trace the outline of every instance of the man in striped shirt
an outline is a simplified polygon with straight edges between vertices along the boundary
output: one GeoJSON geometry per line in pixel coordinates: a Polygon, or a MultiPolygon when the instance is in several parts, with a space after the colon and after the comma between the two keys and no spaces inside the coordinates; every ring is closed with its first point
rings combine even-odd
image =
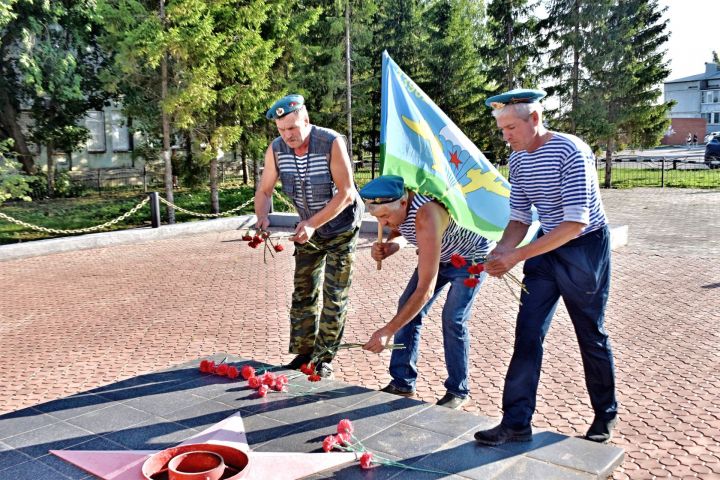
{"type": "Polygon", "coordinates": [[[492,429],[476,432],[475,437],[480,444],[497,445],[511,441],[529,441],[532,435],[531,420],[535,407],[543,353],[543,344],[559,299],[563,299],[576,333],[584,367],[586,384],[594,412],[594,419],[585,437],[590,441],[603,442],[610,440],[617,415],[613,353],[604,325],[604,315],[610,283],[610,237],[600,195],[593,154],[588,145],[575,136],[549,131],[543,126],[541,100],[546,92],[531,90],[515,90],[487,99],[486,104],[493,107],[497,125],[514,152],[510,155],[511,211],[510,221],[498,245],[490,254],[485,270],[492,276],[500,277],[524,260],[524,282],[528,293],[523,292],[517,318],[514,351],[506,377],[503,395],[503,418],[501,424],[492,429]],[[536,240],[518,249],[532,221],[531,206],[537,209],[542,228],[536,240]]]}
{"type": "Polygon", "coordinates": [[[439,297],[446,285],[451,285],[442,311],[442,328],[445,362],[448,376],[444,383],[447,392],[436,404],[447,408],[460,409],[469,399],[469,351],[470,339],[467,325],[473,301],[486,275],[474,260],[481,260],[493,246],[493,242],[457,224],[442,205],[432,198],[405,189],[402,177],[391,175],[383,175],[366,184],[359,192],[368,205],[368,210],[383,225],[391,229],[387,242],[374,243],[371,252],[373,259],[380,261],[394,254],[407,242],[417,247],[418,265],[399,300],[397,312],[386,325],[374,332],[363,348],[379,354],[394,335],[394,343],[403,344],[405,348],[392,350],[389,372],[393,380],[381,391],[407,397],[414,396],[418,372],[417,365],[421,328],[434,301],[439,297]]]}

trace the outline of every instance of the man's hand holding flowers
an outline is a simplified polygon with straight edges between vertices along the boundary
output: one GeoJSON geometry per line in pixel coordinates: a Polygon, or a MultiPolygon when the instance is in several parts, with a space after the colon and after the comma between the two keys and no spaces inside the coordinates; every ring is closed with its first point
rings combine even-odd
{"type": "Polygon", "coordinates": [[[373,333],[371,337],[368,341],[363,347],[364,350],[368,350],[374,353],[380,353],[386,348],[394,334],[388,327],[389,326],[384,326],[373,333]]]}
{"type": "Polygon", "coordinates": [[[484,264],[486,272],[490,275],[496,277],[500,277],[510,271],[518,263],[523,260],[519,254],[518,249],[510,247],[498,245],[495,249],[490,252],[485,263],[484,264]]]}

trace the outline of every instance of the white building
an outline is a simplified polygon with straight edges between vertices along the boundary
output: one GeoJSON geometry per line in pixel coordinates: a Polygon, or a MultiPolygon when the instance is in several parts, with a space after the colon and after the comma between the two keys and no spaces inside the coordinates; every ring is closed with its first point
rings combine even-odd
{"type": "Polygon", "coordinates": [[[664,83],[664,97],[666,101],[673,100],[677,102],[671,111],[672,127],[678,136],[689,133],[696,133],[702,137],[708,132],[720,131],[720,70],[717,63],[706,63],[704,73],[668,81],[664,83]],[[700,118],[705,124],[705,132],[696,132],[700,123],[700,118]]]}

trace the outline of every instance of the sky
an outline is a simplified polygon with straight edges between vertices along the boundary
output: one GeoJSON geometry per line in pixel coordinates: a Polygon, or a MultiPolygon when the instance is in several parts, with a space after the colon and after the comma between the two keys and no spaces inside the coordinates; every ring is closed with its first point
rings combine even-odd
{"type": "Polygon", "coordinates": [[[668,80],[672,80],[705,72],[705,62],[712,62],[712,51],[716,50],[720,55],[720,38],[717,33],[720,29],[720,0],[659,0],[660,5],[668,8],[665,14],[669,21],[670,38],[666,45],[666,59],[670,61],[671,73],[668,80]]]}

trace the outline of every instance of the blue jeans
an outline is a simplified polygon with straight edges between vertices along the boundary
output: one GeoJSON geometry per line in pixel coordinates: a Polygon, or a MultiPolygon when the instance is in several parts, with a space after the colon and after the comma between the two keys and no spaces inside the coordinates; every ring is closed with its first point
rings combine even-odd
{"type": "Polygon", "coordinates": [[[530,426],[535,407],[543,353],[543,344],[560,297],[563,299],[574,327],[581,354],[585,375],[585,380],[591,403],[596,416],[606,420],[613,418],[617,413],[615,390],[614,362],[610,341],[604,327],[604,315],[610,284],[610,241],[608,228],[603,228],[581,236],[556,249],[525,261],[524,269],[524,282],[529,293],[521,293],[521,304],[517,318],[514,350],[505,381],[503,396],[503,425],[516,429],[522,429],[530,426]]]}
{"type": "MultiPolygon", "coordinates": [[[[473,289],[464,285],[464,280],[468,278],[467,266],[463,268],[457,268],[449,263],[441,263],[434,292],[432,296],[420,313],[394,335],[394,343],[405,344],[405,349],[397,349],[392,351],[389,371],[392,377],[391,383],[399,390],[408,392],[414,391],[417,377],[417,362],[419,350],[420,334],[423,321],[432,305],[447,283],[451,284],[442,313],[442,326],[445,362],[448,376],[444,384],[448,392],[459,397],[465,397],[469,394],[468,383],[469,333],[467,324],[473,301],[487,275],[484,272],[477,277],[481,281],[473,289]]],[[[418,273],[416,268],[399,301],[399,306],[403,305],[417,288],[418,273]]]]}

